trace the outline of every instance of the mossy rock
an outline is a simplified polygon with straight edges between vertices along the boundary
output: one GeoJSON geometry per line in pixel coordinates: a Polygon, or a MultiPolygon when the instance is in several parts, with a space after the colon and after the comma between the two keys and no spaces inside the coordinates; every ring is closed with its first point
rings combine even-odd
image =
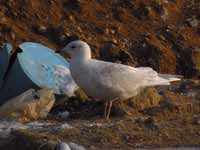
{"type": "Polygon", "coordinates": [[[134,108],[140,109],[144,109],[149,107],[158,106],[162,98],[162,97],[155,88],[145,88],[144,90],[140,92],[140,94],[135,97],[133,97],[133,98],[129,100],[129,106],[133,107],[134,108]]]}
{"type": "Polygon", "coordinates": [[[55,103],[55,104],[52,110],[51,109],[51,113],[55,113],[55,114],[60,111],[66,111],[64,110],[73,111],[75,109],[76,109],[81,106],[81,105],[89,100],[88,96],[85,94],[83,90],[79,89],[75,92],[75,96],[71,97],[70,98],[65,96],[63,97],[59,97],[55,103]]]}
{"type": "Polygon", "coordinates": [[[72,97],[67,100],[67,103],[71,105],[73,107],[78,107],[82,105],[84,103],[88,101],[88,97],[83,90],[80,89],[75,92],[75,96],[72,97]]]}
{"type": "Polygon", "coordinates": [[[162,99],[162,97],[155,88],[153,88],[149,87],[151,88],[146,88],[140,92],[140,94],[126,101],[116,103],[114,106],[113,114],[118,115],[133,114],[133,113],[135,114],[137,113],[141,110],[148,109],[146,108],[151,108],[159,105],[162,99]]]}
{"type": "Polygon", "coordinates": [[[82,102],[86,102],[88,99],[88,97],[83,90],[79,89],[75,92],[76,97],[75,95],[75,97],[78,101],[82,102]]]}

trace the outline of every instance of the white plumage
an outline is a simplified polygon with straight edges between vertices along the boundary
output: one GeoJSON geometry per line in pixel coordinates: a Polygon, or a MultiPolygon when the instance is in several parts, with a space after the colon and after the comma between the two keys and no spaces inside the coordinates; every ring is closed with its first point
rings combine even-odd
{"type": "Polygon", "coordinates": [[[63,51],[70,53],[72,55],[72,59],[70,62],[70,69],[72,76],[77,84],[81,88],[90,96],[100,99],[110,101],[118,99],[123,100],[137,95],[140,90],[141,89],[148,86],[165,85],[169,85],[171,81],[181,80],[175,76],[169,75],[165,75],[159,74],[151,68],[147,67],[142,67],[136,68],[129,66],[108,62],[97,60],[91,58],[91,52],[90,48],[86,42],[80,41],[73,41],[66,46],[63,51]]]}

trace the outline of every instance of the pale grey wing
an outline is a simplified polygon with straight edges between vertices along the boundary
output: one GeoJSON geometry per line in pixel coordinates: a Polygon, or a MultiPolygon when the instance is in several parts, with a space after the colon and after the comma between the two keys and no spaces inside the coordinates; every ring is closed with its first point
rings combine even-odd
{"type": "MultiPolygon", "coordinates": [[[[143,85],[144,79],[147,80],[146,77],[147,75],[145,74],[144,76],[143,72],[138,71],[136,68],[120,64],[113,63],[100,61],[96,60],[93,60],[91,68],[93,68],[91,73],[90,73],[93,77],[93,81],[98,82],[100,82],[97,84],[100,84],[105,87],[111,88],[114,87],[117,89],[122,89],[120,90],[131,88],[131,89],[136,88],[137,88],[143,85]]],[[[155,75],[154,73],[153,75],[155,75]]]]}
{"type": "Polygon", "coordinates": [[[135,88],[136,89],[141,87],[159,85],[169,85],[169,81],[165,79],[158,76],[158,73],[151,68],[147,67],[142,67],[136,68],[120,64],[106,62],[95,60],[94,59],[93,67],[99,69],[94,69],[92,74],[94,75],[93,77],[95,81],[99,82],[99,84],[103,84],[103,86],[113,87],[113,86],[120,89],[126,89],[130,88],[133,89],[135,88]]]}
{"type": "Polygon", "coordinates": [[[173,75],[159,74],[151,68],[149,67],[138,67],[140,68],[136,68],[138,73],[139,74],[143,74],[144,79],[143,80],[143,85],[146,86],[164,85],[168,85],[171,83],[169,82],[176,81],[180,80],[180,79],[176,77],[178,76],[173,75]]]}

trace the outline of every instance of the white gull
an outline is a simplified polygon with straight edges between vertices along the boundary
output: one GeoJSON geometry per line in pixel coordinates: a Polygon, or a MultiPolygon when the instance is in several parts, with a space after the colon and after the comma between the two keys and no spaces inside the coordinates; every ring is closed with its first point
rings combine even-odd
{"type": "Polygon", "coordinates": [[[149,86],[164,85],[169,85],[171,81],[176,81],[181,80],[173,75],[159,74],[151,68],[147,67],[141,67],[137,68],[125,65],[108,62],[92,59],[91,54],[91,49],[87,43],[79,40],[75,41],[71,41],[66,47],[64,47],[62,51],[71,55],[72,58],[70,62],[70,70],[73,78],[77,85],[85,91],[87,95],[95,98],[103,100],[106,102],[104,115],[108,120],[111,109],[113,100],[124,100],[132,97],[137,95],[140,91],[142,89],[149,86]]]}

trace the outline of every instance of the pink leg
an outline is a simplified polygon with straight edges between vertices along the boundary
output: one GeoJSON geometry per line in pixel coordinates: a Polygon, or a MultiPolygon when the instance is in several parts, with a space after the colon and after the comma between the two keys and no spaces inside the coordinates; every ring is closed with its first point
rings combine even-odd
{"type": "Polygon", "coordinates": [[[106,118],[107,114],[108,105],[108,101],[106,101],[104,105],[105,105],[104,108],[104,118],[106,118]]]}
{"type": "Polygon", "coordinates": [[[107,103],[109,103],[108,107],[108,111],[106,116],[106,120],[109,120],[110,112],[111,114],[112,104],[114,102],[110,101],[107,103]]]}

